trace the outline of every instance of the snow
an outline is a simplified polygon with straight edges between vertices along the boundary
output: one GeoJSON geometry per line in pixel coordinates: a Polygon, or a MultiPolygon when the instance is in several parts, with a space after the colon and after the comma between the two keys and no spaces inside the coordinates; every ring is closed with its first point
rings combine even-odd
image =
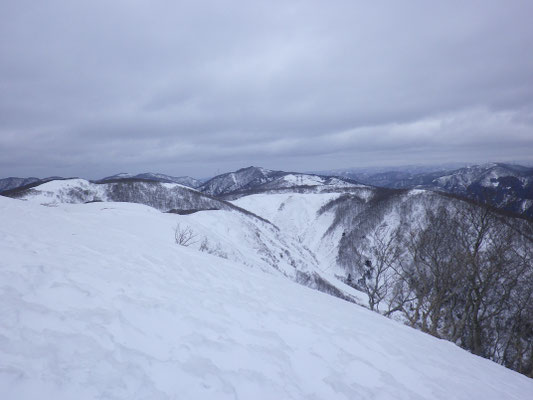
{"type": "Polygon", "coordinates": [[[180,216],[177,221],[184,226],[191,228],[197,236],[196,244],[192,247],[200,249],[204,240],[208,248],[207,251],[220,256],[269,273],[280,274],[292,278],[296,278],[296,271],[313,271],[317,269],[317,263],[312,254],[306,251],[289,237],[281,232],[274,226],[255,218],[231,211],[209,211],[180,216]]]}
{"type": "Polygon", "coordinates": [[[194,209],[219,208],[224,209],[229,208],[226,204],[205,195],[195,189],[175,183],[150,182],[152,183],[141,182],[127,183],[129,182],[101,183],[97,184],[81,179],[71,179],[69,180],[57,180],[48,182],[17,194],[17,198],[34,203],[51,206],[56,206],[61,203],[85,203],[95,201],[126,201],[144,204],[166,211],[173,209],[194,209]]]}
{"type": "Polygon", "coordinates": [[[282,178],[286,183],[292,186],[307,185],[319,185],[323,184],[323,178],[316,176],[311,175],[295,174],[289,174],[282,178]]]}
{"type": "Polygon", "coordinates": [[[25,200],[45,205],[55,206],[60,203],[65,202],[75,202],[86,201],[95,199],[106,200],[107,196],[104,189],[105,185],[97,185],[83,179],[76,178],[76,179],[55,180],[44,183],[35,187],[30,190],[30,195],[24,196],[25,200]],[[82,191],[87,193],[87,196],[80,196],[80,198],[73,198],[69,191],[74,190],[81,193],[82,191]]]}
{"type": "Polygon", "coordinates": [[[338,178],[332,177],[329,178],[315,175],[299,174],[287,174],[271,182],[268,186],[271,187],[282,188],[300,186],[325,186],[341,188],[346,187],[367,187],[365,186],[348,182],[338,178]]]}
{"type": "MultiPolygon", "coordinates": [[[[341,224],[335,229],[331,229],[335,216],[333,211],[318,213],[321,207],[345,193],[285,193],[279,194],[263,193],[243,197],[231,202],[234,204],[270,221],[280,228],[282,234],[294,238],[304,247],[313,252],[318,264],[318,270],[322,276],[336,280],[335,276],[346,276],[346,270],[337,263],[339,244],[343,233],[352,227],[341,224]]],[[[400,222],[401,218],[399,205],[383,216],[383,224],[389,227],[390,233],[400,222]]],[[[410,197],[432,195],[429,191],[416,189],[408,192],[400,204],[410,197]]],[[[423,213],[423,207],[421,206],[411,210],[410,218],[413,222],[421,220],[423,213]]],[[[355,193],[361,198],[366,201],[372,197],[372,191],[365,187],[355,193]]],[[[350,293],[359,298],[365,305],[367,300],[363,298],[361,292],[350,293]]]]}
{"type": "MultiPolygon", "coordinates": [[[[173,229],[180,216],[162,213],[144,205],[121,203],[62,204],[52,208],[27,202],[0,197],[0,305],[0,398],[5,399],[305,399],[531,399],[533,380],[466,352],[453,345],[404,326],[355,305],[298,285],[281,276],[174,244],[173,229]]],[[[181,220],[200,230],[200,217],[197,221],[192,218],[181,220]]],[[[222,212],[208,211],[212,218],[222,212]]]]}
{"type": "Polygon", "coordinates": [[[280,228],[282,233],[297,240],[307,248],[312,250],[318,262],[320,272],[336,271],[336,261],[337,245],[342,232],[338,232],[325,236],[326,232],[333,222],[333,215],[329,213],[319,216],[318,211],[323,205],[340,196],[340,193],[307,193],[303,194],[293,193],[285,193],[281,194],[258,194],[243,197],[231,203],[250,211],[270,221],[280,228]]]}
{"type": "Polygon", "coordinates": [[[115,175],[112,176],[115,178],[129,178],[134,176],[133,174],[129,173],[119,173],[115,175]]]}
{"type": "Polygon", "coordinates": [[[161,182],[161,186],[166,188],[169,189],[173,189],[178,187],[199,193],[201,193],[200,191],[192,187],[182,184],[177,183],[173,183],[161,182]]]}
{"type": "Polygon", "coordinates": [[[427,190],[423,189],[412,189],[408,191],[407,195],[410,196],[416,196],[427,193],[427,190]]]}

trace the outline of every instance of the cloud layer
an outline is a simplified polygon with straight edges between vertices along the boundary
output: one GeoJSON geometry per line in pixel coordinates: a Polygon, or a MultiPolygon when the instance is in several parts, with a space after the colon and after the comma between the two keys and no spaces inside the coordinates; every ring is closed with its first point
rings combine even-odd
{"type": "Polygon", "coordinates": [[[532,3],[528,1],[365,2],[261,1],[93,1],[89,2],[5,0],[0,6],[0,167],[3,175],[78,175],[92,178],[120,171],[140,172],[148,170],[180,175],[206,176],[251,164],[283,169],[314,170],[354,166],[440,162],[532,159],[533,149],[533,46],[532,3]]]}

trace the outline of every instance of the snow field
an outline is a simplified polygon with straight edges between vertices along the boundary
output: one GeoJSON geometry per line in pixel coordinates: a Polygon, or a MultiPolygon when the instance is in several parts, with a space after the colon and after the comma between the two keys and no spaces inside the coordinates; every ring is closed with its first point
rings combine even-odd
{"type": "MultiPolygon", "coordinates": [[[[281,276],[175,244],[173,228],[180,216],[165,214],[146,206],[122,203],[62,204],[56,207],[48,207],[0,197],[0,399],[11,399],[392,399],[531,399],[533,381],[487,360],[472,355],[451,344],[418,332],[352,304],[298,285],[281,276]]],[[[192,215],[187,220],[200,231],[206,228],[196,224],[204,217],[192,215]]]]}

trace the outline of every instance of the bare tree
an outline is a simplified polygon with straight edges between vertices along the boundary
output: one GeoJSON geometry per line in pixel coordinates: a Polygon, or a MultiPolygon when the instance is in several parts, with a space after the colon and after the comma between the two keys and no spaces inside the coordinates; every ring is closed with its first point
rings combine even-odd
{"type": "Polygon", "coordinates": [[[355,248],[354,255],[356,259],[356,264],[361,276],[358,282],[359,285],[368,296],[369,308],[374,311],[380,312],[379,307],[381,302],[391,296],[394,285],[394,266],[401,254],[398,244],[398,230],[393,231],[385,226],[379,226],[366,238],[366,242],[363,242],[355,248]]]}
{"type": "Polygon", "coordinates": [[[183,227],[177,222],[175,229],[175,242],[179,245],[187,247],[196,243],[197,243],[197,235],[189,226],[183,227]]]}
{"type": "Polygon", "coordinates": [[[399,294],[394,299],[393,311],[402,311],[410,325],[438,337],[450,340],[477,354],[488,358],[528,375],[533,375],[533,247],[529,238],[521,233],[527,223],[519,219],[509,219],[486,208],[462,203],[460,207],[447,209],[442,207],[435,210],[427,209],[422,224],[412,228],[404,236],[405,256],[397,263],[396,290],[399,294]]]}

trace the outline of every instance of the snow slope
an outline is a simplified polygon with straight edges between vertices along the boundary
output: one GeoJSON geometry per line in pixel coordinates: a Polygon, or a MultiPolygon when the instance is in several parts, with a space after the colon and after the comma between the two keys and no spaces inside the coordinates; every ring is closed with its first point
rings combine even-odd
{"type": "Polygon", "coordinates": [[[27,201],[50,206],[56,206],[61,203],[82,203],[98,201],[130,202],[148,205],[163,211],[177,210],[181,211],[207,209],[230,209],[235,207],[229,204],[205,195],[194,189],[175,183],[166,183],[150,181],[124,180],[102,183],[96,183],[81,179],[63,179],[50,181],[29,189],[18,191],[13,193],[9,196],[27,201]]]}
{"type": "Polygon", "coordinates": [[[345,276],[349,273],[354,273],[342,258],[352,258],[351,250],[354,243],[370,240],[367,236],[379,227],[384,227],[390,233],[400,225],[414,229],[424,225],[424,207],[436,207],[442,204],[459,207],[461,202],[430,191],[416,189],[404,191],[374,188],[362,186],[350,188],[348,192],[298,193],[294,192],[274,193],[262,193],[245,196],[232,201],[232,203],[270,221],[279,227],[282,233],[297,240],[315,254],[321,273],[332,278],[345,276]]]}
{"type": "Polygon", "coordinates": [[[318,265],[314,255],[283,233],[275,226],[269,223],[234,212],[217,210],[213,211],[200,212],[188,215],[182,215],[177,219],[182,226],[191,228],[197,236],[194,243],[190,247],[253,267],[257,267],[266,272],[277,273],[295,279],[297,272],[311,272],[317,270],[318,265]]]}
{"type": "Polygon", "coordinates": [[[30,189],[14,193],[14,197],[30,202],[53,207],[63,203],[118,202],[129,202],[147,205],[165,212],[172,210],[173,213],[188,214],[203,210],[224,210],[228,212],[195,214],[181,217],[185,223],[181,228],[189,230],[186,220],[190,219],[195,223],[193,231],[196,235],[192,246],[208,253],[249,265],[251,264],[270,272],[276,271],[298,282],[325,292],[335,294],[342,298],[357,302],[366,301],[360,292],[339,281],[333,276],[324,276],[313,253],[307,248],[269,222],[251,213],[228,202],[222,201],[178,184],[140,181],[136,180],[100,183],[89,182],[80,178],[48,182],[30,189]]]}
{"type": "Polygon", "coordinates": [[[191,188],[195,188],[201,185],[203,181],[187,176],[181,176],[177,177],[159,173],[152,173],[148,172],[134,175],[129,173],[121,173],[103,178],[98,182],[114,181],[122,179],[143,179],[150,180],[167,183],[175,183],[183,185],[191,188]]]}
{"type": "MultiPolygon", "coordinates": [[[[320,271],[332,278],[336,275],[344,276],[347,272],[337,261],[342,235],[354,228],[347,220],[335,223],[336,217],[334,209],[324,212],[320,212],[321,208],[338,199],[342,200],[347,194],[342,192],[342,186],[338,192],[306,193],[287,192],[283,193],[263,193],[245,196],[231,202],[232,203],[253,213],[267,219],[279,227],[282,233],[297,240],[304,246],[312,251],[317,258],[320,271]]],[[[360,208],[350,205],[345,219],[353,218],[365,210],[367,202],[375,196],[375,189],[364,186],[352,186],[349,195],[359,198],[362,204],[360,208]]]]}
{"type": "Polygon", "coordinates": [[[216,196],[223,196],[232,193],[241,193],[249,191],[259,191],[288,188],[303,187],[319,187],[328,186],[332,188],[355,187],[363,186],[351,181],[336,177],[332,177],[270,170],[251,166],[253,167],[244,168],[237,171],[216,176],[199,187],[199,190],[205,193],[216,196]]]}
{"type": "Polygon", "coordinates": [[[10,178],[6,178],[0,179],[0,192],[12,189],[30,184],[37,182],[41,179],[33,177],[24,178],[12,177],[8,177],[10,178]]]}
{"type": "Polygon", "coordinates": [[[295,284],[284,278],[174,244],[173,227],[180,216],[162,213],[143,205],[119,203],[64,204],[51,208],[0,196],[0,305],[0,399],[322,399],[531,399],[533,380],[439,340],[399,324],[355,305],[295,284]]]}
{"type": "Polygon", "coordinates": [[[308,248],[312,250],[317,258],[320,270],[324,272],[338,272],[336,266],[336,257],[341,233],[337,232],[331,235],[324,235],[333,222],[333,214],[318,215],[318,210],[325,204],[339,197],[343,193],[265,193],[246,196],[232,202],[234,204],[267,219],[279,227],[284,234],[297,240],[308,248]]]}
{"type": "Polygon", "coordinates": [[[235,191],[252,188],[270,181],[287,173],[280,171],[274,171],[258,167],[250,166],[252,167],[243,168],[236,171],[215,176],[200,186],[198,189],[205,193],[216,196],[235,191]]]}

